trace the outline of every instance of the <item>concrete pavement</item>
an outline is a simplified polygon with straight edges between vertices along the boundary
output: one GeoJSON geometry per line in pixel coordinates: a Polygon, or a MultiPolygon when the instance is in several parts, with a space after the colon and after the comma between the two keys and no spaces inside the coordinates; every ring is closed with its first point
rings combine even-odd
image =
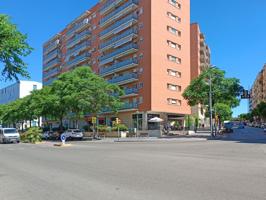
{"type": "Polygon", "coordinates": [[[194,141],[179,141],[175,140],[165,141],[124,143],[104,142],[75,142],[72,147],[63,148],[53,147],[50,143],[38,145],[21,144],[15,145],[0,145],[0,200],[85,200],[89,199],[98,200],[126,200],[195,200],[265,200],[266,192],[265,188],[266,182],[266,143],[263,142],[266,137],[263,132],[257,129],[236,130],[235,135],[230,135],[226,140],[194,141]]]}

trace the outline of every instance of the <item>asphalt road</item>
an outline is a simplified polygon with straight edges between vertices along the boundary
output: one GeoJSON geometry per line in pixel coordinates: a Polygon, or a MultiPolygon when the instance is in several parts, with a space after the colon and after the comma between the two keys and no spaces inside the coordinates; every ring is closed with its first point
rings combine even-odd
{"type": "Polygon", "coordinates": [[[238,130],[228,138],[223,140],[197,141],[169,141],[124,143],[78,142],[71,147],[59,148],[54,147],[50,144],[35,145],[21,144],[0,145],[0,200],[7,200],[135,200],[262,200],[266,200],[266,136],[260,129],[249,129],[238,130]]]}

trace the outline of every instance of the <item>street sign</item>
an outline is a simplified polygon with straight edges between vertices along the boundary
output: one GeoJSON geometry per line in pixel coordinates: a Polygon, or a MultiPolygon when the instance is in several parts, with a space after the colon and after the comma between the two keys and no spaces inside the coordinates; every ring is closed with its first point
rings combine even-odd
{"type": "Polygon", "coordinates": [[[92,117],[92,123],[95,124],[97,123],[97,118],[96,117],[92,117]]]}
{"type": "Polygon", "coordinates": [[[66,135],[65,134],[61,134],[60,138],[62,143],[65,144],[66,139],[66,135]]]}

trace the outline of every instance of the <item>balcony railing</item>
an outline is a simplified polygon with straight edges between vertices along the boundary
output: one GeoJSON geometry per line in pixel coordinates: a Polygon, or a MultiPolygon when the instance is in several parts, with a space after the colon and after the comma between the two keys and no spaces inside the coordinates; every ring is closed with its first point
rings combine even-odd
{"type": "Polygon", "coordinates": [[[100,9],[100,14],[102,15],[104,14],[113,8],[117,6],[120,2],[125,1],[123,0],[108,0],[100,9]]]}
{"type": "Polygon", "coordinates": [[[45,70],[49,70],[48,69],[53,67],[60,63],[60,60],[57,58],[45,64],[43,69],[45,70]]]}
{"type": "Polygon", "coordinates": [[[102,26],[102,27],[116,19],[117,19],[123,15],[127,13],[133,9],[136,8],[139,2],[139,0],[130,0],[124,4],[123,5],[118,7],[117,9],[110,13],[106,16],[100,21],[100,26],[102,26]]]}
{"type": "Polygon", "coordinates": [[[53,58],[57,57],[59,52],[58,49],[54,49],[56,50],[52,51],[46,55],[45,54],[43,62],[46,63],[53,59],[53,58]]]}
{"type": "Polygon", "coordinates": [[[43,81],[43,85],[46,86],[50,85],[51,84],[56,80],[59,78],[55,77],[53,78],[46,80],[48,81],[43,81]]]}
{"type": "Polygon", "coordinates": [[[78,31],[82,28],[88,25],[90,25],[89,21],[88,19],[84,19],[84,20],[78,23],[74,24],[72,28],[66,33],[66,35],[68,38],[72,36],[74,33],[78,31]]]}
{"type": "Polygon", "coordinates": [[[87,53],[84,53],[74,58],[73,60],[68,60],[70,61],[66,62],[66,66],[70,67],[76,65],[74,64],[78,64],[84,61],[91,56],[90,55],[90,54],[86,52],[87,53]]]}
{"type": "Polygon", "coordinates": [[[136,94],[138,93],[138,89],[136,88],[127,88],[123,91],[125,92],[125,96],[129,95],[136,94]]]}
{"type": "Polygon", "coordinates": [[[138,50],[138,45],[133,43],[131,43],[127,45],[117,49],[117,50],[114,51],[108,54],[101,57],[100,57],[99,61],[100,59],[100,65],[103,65],[109,62],[112,62],[114,58],[118,58],[122,56],[127,55],[132,52],[134,52],[138,50]]]}
{"type": "Polygon", "coordinates": [[[44,78],[47,78],[57,74],[60,72],[60,68],[56,68],[51,70],[50,70],[46,73],[43,74],[44,78]]]}
{"type": "Polygon", "coordinates": [[[121,62],[116,63],[113,65],[107,68],[104,68],[100,69],[100,74],[101,76],[105,76],[110,74],[115,73],[121,70],[126,69],[132,66],[137,66],[138,64],[138,63],[137,59],[130,58],[130,59],[125,60],[121,62]]]}
{"type": "Polygon", "coordinates": [[[126,110],[133,109],[137,109],[138,107],[138,103],[134,102],[130,102],[132,103],[124,103],[124,104],[120,110],[126,110]]]}
{"type": "Polygon", "coordinates": [[[57,48],[59,44],[59,40],[57,40],[51,43],[51,44],[46,47],[44,47],[43,52],[44,54],[48,54],[56,48],[57,48]]]}
{"type": "Polygon", "coordinates": [[[78,43],[87,37],[91,35],[91,32],[87,30],[77,35],[72,39],[67,42],[67,48],[70,48],[78,43]]]}
{"type": "Polygon", "coordinates": [[[112,34],[114,31],[115,30],[119,27],[123,25],[132,21],[132,22],[138,20],[138,16],[137,15],[133,13],[118,21],[114,24],[101,32],[100,35],[100,36],[102,39],[108,37],[108,35],[112,34]]]}
{"type": "Polygon", "coordinates": [[[78,53],[83,50],[87,48],[91,45],[91,42],[85,41],[84,42],[78,45],[71,49],[67,50],[67,55],[66,53],[67,57],[68,57],[72,55],[73,54],[78,53]]]}
{"type": "MultiPolygon", "coordinates": [[[[127,103],[123,103],[123,104],[119,110],[121,112],[125,111],[126,110],[133,110],[138,109],[138,103],[136,102],[125,102],[127,103]]],[[[101,111],[104,113],[110,113],[113,111],[109,108],[106,108],[101,111]]]]}
{"type": "Polygon", "coordinates": [[[124,38],[131,36],[135,34],[138,34],[138,30],[133,28],[132,28],[128,30],[119,35],[116,36],[109,40],[105,42],[100,45],[100,49],[103,50],[109,46],[114,45],[114,43],[118,42],[124,38]]]}
{"type": "Polygon", "coordinates": [[[120,75],[122,76],[117,76],[107,81],[110,83],[113,84],[121,85],[129,83],[133,81],[136,81],[138,79],[138,75],[134,73],[127,73],[129,74],[120,75]]]}

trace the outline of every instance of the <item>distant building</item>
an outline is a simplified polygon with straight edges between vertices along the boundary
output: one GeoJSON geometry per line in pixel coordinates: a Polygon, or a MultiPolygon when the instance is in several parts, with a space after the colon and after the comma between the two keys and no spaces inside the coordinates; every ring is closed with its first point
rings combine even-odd
{"type": "Polygon", "coordinates": [[[250,109],[251,111],[257,107],[257,105],[263,101],[266,101],[266,63],[263,68],[259,73],[256,78],[255,82],[253,84],[251,91],[250,109]]]}
{"type": "Polygon", "coordinates": [[[24,97],[30,94],[32,92],[30,91],[42,89],[42,83],[37,82],[33,81],[19,81],[17,82],[4,88],[0,89],[0,104],[6,104],[16,100],[24,97]]]}
{"type": "MultiPolygon", "coordinates": [[[[38,90],[42,89],[42,83],[37,82],[33,81],[19,81],[17,82],[4,88],[0,89],[0,104],[7,104],[12,102],[16,100],[24,97],[30,95],[30,93],[34,90],[38,90]]],[[[24,124],[24,129],[28,127],[30,127],[30,122],[28,121],[27,120],[24,124]]],[[[36,126],[38,122],[38,120],[33,120],[31,123],[32,126],[36,126]]],[[[20,126],[16,128],[22,129],[22,127],[20,126]]],[[[40,121],[40,126],[41,124],[41,119],[39,119],[40,121]]]]}
{"type": "MultiPolygon", "coordinates": [[[[191,80],[195,79],[196,78],[201,74],[203,70],[207,69],[210,65],[211,54],[209,46],[206,44],[205,37],[203,33],[201,33],[199,25],[196,23],[192,23],[194,24],[191,24],[190,34],[191,42],[191,55],[190,53],[191,59],[191,80]]],[[[208,123],[205,118],[205,112],[204,108],[200,105],[199,105],[192,107],[192,115],[198,117],[199,119],[199,123],[203,125],[208,125],[208,123]]]]}

